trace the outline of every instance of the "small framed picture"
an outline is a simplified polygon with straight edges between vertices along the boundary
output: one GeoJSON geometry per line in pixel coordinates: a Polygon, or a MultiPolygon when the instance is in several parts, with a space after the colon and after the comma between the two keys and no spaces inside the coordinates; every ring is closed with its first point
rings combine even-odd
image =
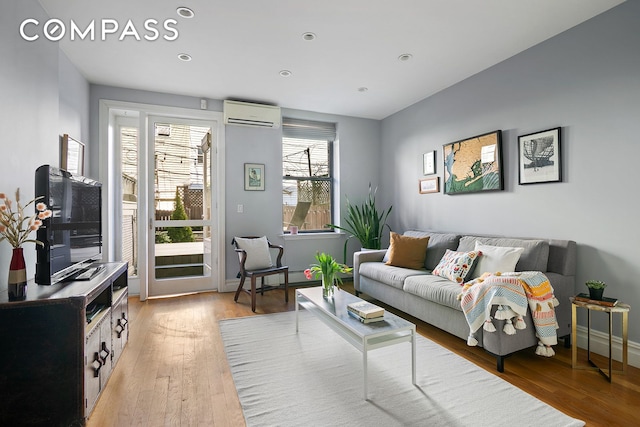
{"type": "Polygon", "coordinates": [[[427,175],[434,174],[435,172],[435,150],[431,151],[423,154],[423,175],[427,175]]]}
{"type": "Polygon", "coordinates": [[[81,142],[71,138],[68,134],[64,134],[61,139],[61,149],[60,168],[65,170],[73,174],[80,175],[84,175],[84,153],[85,145],[81,142]]]}
{"type": "Polygon", "coordinates": [[[519,167],[519,185],[539,183],[562,182],[561,145],[561,136],[560,127],[551,129],[530,134],[518,136],[519,167]]]}
{"type": "Polygon", "coordinates": [[[419,179],[419,194],[439,193],[439,177],[435,177],[431,178],[419,179]]]}
{"type": "Polygon", "coordinates": [[[245,177],[245,182],[244,191],[265,191],[265,175],[264,177],[265,169],[265,164],[244,163],[245,177]]]}

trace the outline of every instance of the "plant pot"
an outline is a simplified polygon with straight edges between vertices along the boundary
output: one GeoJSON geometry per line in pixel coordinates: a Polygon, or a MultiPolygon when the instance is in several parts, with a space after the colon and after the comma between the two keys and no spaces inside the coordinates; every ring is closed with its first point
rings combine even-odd
{"type": "Polygon", "coordinates": [[[601,289],[589,288],[589,294],[591,299],[596,300],[602,300],[603,296],[604,289],[601,289]]]}

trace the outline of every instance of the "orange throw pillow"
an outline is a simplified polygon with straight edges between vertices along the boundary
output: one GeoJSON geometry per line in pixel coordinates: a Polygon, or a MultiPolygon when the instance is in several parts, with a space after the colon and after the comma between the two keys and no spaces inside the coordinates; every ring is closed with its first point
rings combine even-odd
{"type": "Polygon", "coordinates": [[[389,265],[414,269],[423,269],[429,240],[429,236],[419,238],[406,236],[391,232],[390,235],[389,260],[385,263],[389,265]]]}

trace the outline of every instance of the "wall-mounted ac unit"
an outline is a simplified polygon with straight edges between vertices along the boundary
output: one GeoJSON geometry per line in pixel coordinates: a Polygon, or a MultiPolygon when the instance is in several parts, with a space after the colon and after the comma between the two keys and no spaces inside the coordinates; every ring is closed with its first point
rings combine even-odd
{"type": "Polygon", "coordinates": [[[256,127],[279,128],[281,124],[281,111],[280,107],[253,103],[225,100],[223,104],[224,112],[224,123],[228,124],[249,126],[256,127]]]}

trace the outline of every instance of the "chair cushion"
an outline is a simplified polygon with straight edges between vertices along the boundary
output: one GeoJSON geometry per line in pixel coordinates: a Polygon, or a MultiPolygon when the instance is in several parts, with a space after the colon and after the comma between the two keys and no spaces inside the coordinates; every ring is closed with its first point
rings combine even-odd
{"type": "Polygon", "coordinates": [[[424,267],[424,261],[426,254],[429,241],[429,237],[415,237],[403,236],[392,231],[390,234],[389,260],[385,264],[398,267],[402,267],[414,269],[420,269],[424,267]]]}
{"type": "Polygon", "coordinates": [[[273,266],[273,264],[269,250],[268,240],[265,236],[258,238],[246,238],[236,237],[234,238],[239,249],[243,249],[248,254],[245,262],[245,270],[257,270],[269,268],[273,266]]]}
{"type": "Polygon", "coordinates": [[[524,249],[520,247],[502,247],[486,245],[476,242],[475,247],[476,251],[480,251],[482,254],[478,261],[475,269],[472,275],[474,279],[479,277],[486,272],[490,273],[503,272],[511,272],[515,271],[516,265],[524,249]]]}

